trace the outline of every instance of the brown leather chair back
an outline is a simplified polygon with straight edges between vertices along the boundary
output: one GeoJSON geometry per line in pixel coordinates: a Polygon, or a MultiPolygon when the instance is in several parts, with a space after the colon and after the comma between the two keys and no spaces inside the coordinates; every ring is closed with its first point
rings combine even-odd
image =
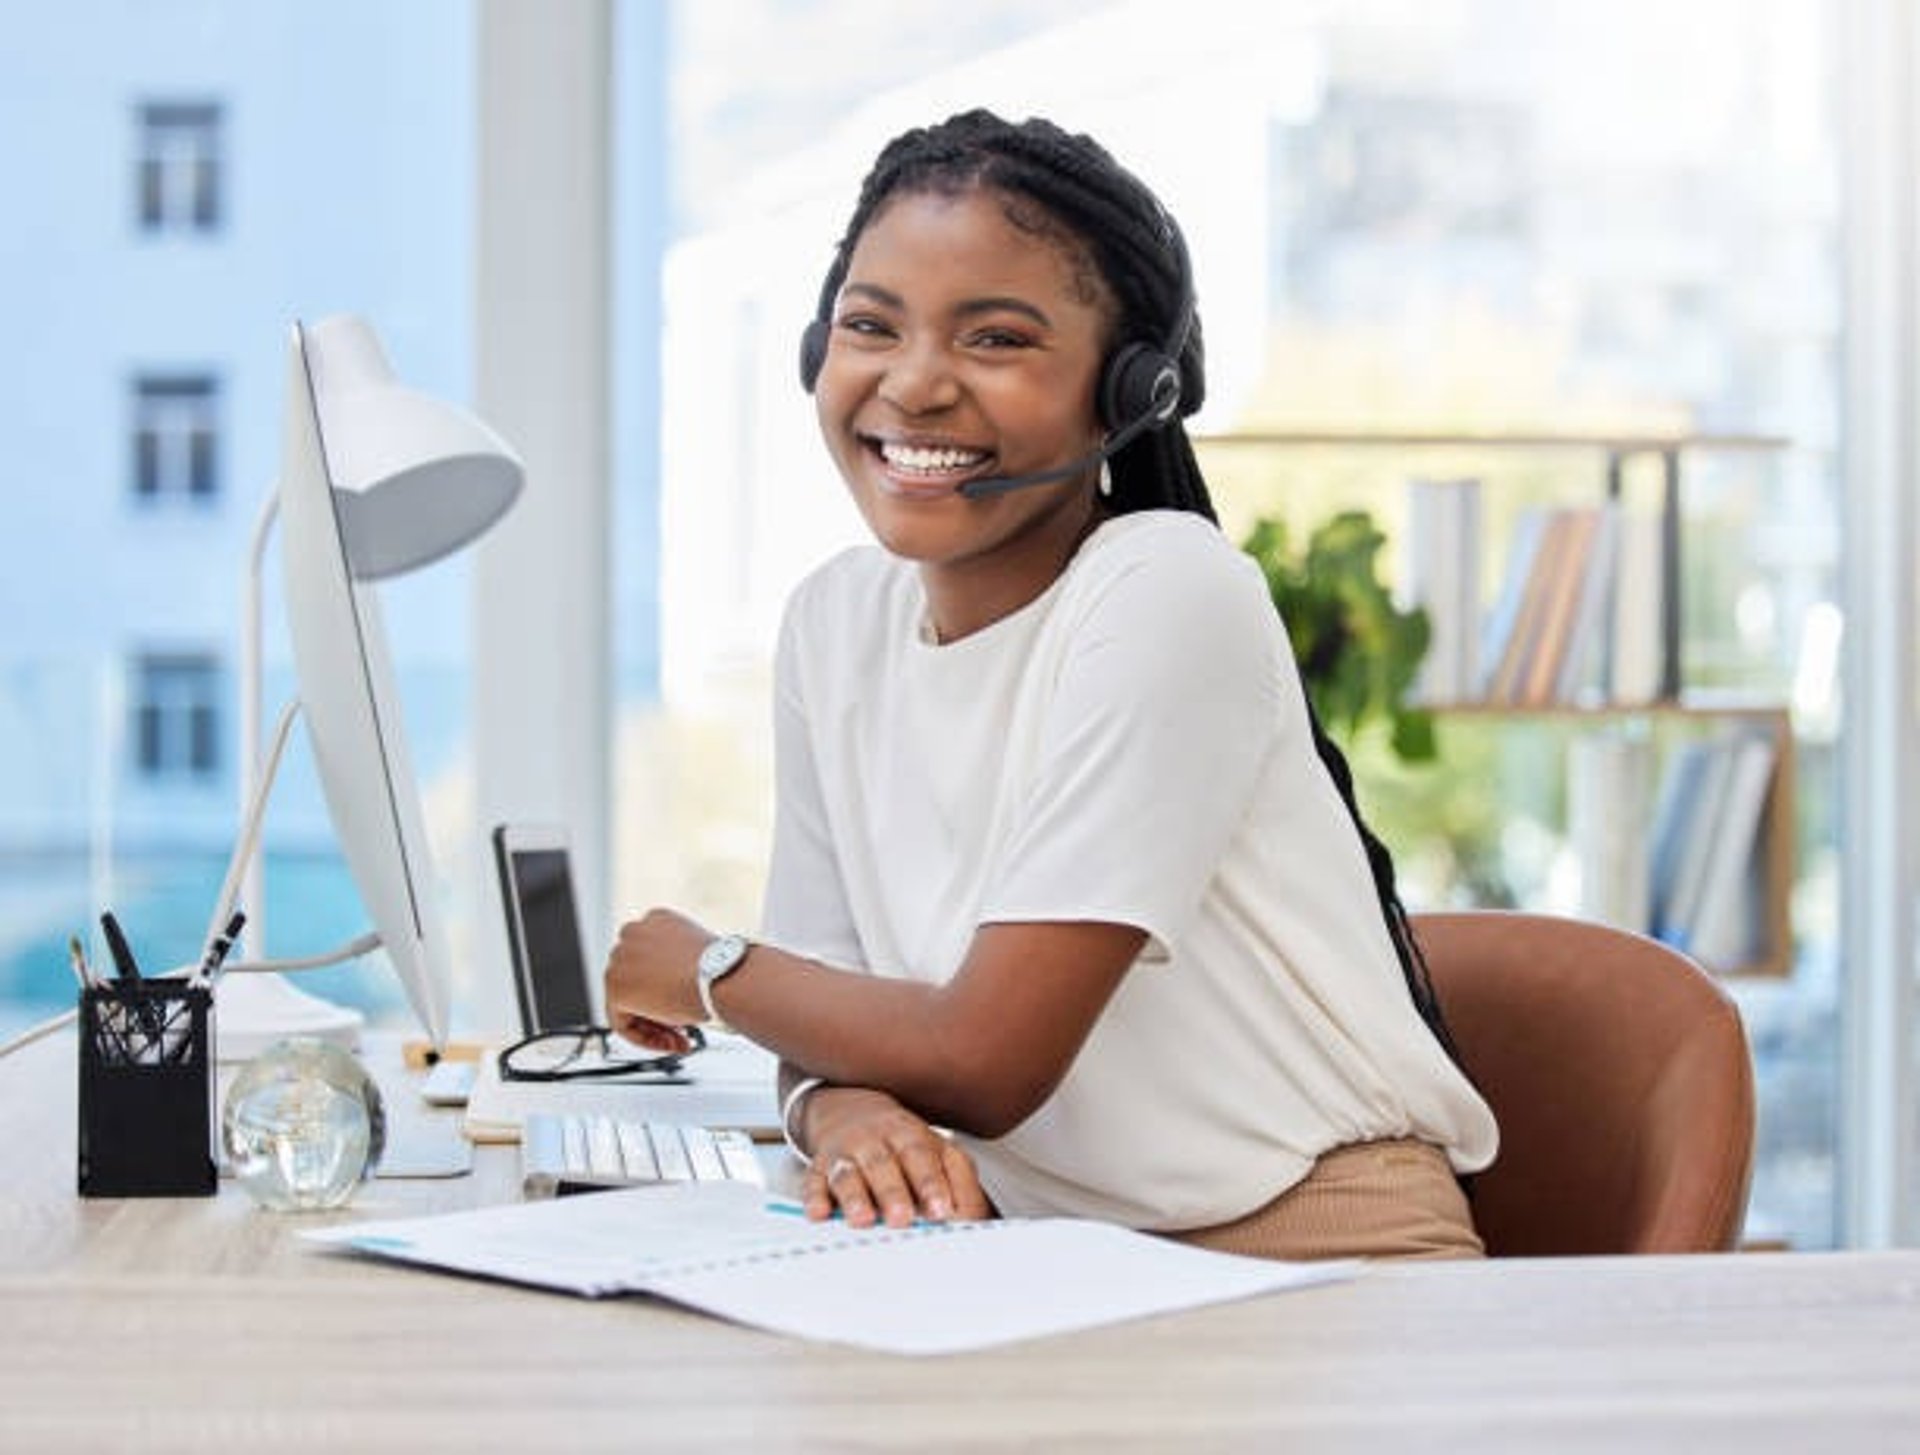
{"type": "Polygon", "coordinates": [[[1750,1052],[1737,1010],[1725,991],[1690,958],[1650,938],[1598,924],[1537,914],[1489,910],[1417,914],[1412,919],[1437,995],[1465,1065],[1500,1121],[1501,1148],[1497,1162],[1473,1180],[1474,1214],[1491,1256],[1717,1251],[1733,1248],[1741,1231],[1751,1174],[1755,1112],[1750,1052]]]}

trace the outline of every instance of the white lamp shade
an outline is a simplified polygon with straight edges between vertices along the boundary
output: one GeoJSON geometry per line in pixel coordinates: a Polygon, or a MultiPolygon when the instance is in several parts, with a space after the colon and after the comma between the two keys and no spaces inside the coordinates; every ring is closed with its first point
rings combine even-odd
{"type": "Polygon", "coordinates": [[[423,566],[462,547],[490,527],[515,501],[525,477],[521,460],[492,430],[462,409],[400,385],[372,327],[360,318],[342,315],[321,320],[306,328],[306,358],[349,562],[355,579],[376,580],[423,566]]]}

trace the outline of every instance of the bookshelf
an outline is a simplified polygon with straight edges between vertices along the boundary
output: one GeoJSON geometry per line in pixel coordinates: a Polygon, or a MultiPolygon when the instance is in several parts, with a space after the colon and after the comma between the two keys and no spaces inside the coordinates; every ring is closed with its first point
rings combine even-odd
{"type": "MultiPolygon", "coordinates": [[[[1709,452],[1767,454],[1786,448],[1785,438],[1762,434],[1677,432],[1479,432],[1298,429],[1211,434],[1195,440],[1204,456],[1312,449],[1424,452],[1573,452],[1596,461],[1595,486],[1585,497],[1540,507],[1539,534],[1564,531],[1553,548],[1561,554],[1538,574],[1534,656],[1478,663],[1467,680],[1427,684],[1420,703],[1438,715],[1495,724],[1517,718],[1605,734],[1627,727],[1654,746],[1658,799],[1649,813],[1677,815],[1674,778],[1713,759],[1706,745],[1725,746],[1729,757],[1746,748],[1739,852],[1743,926],[1731,939],[1722,913],[1719,932],[1690,944],[1695,926],[1671,915],[1671,885],[1653,869],[1647,922],[1628,926],[1676,940],[1720,975],[1765,977],[1789,974],[1794,957],[1790,903],[1795,873],[1795,743],[1790,712],[1783,699],[1690,687],[1681,595],[1685,468],[1690,457],[1709,452]],[[1563,664],[1564,636],[1581,608],[1570,582],[1554,568],[1596,549],[1582,537],[1600,504],[1612,506],[1610,528],[1625,529],[1624,487],[1629,467],[1649,458],[1657,465],[1657,494],[1651,515],[1636,525],[1641,568],[1654,585],[1641,627],[1649,635],[1630,689],[1615,691],[1616,616],[1595,629],[1605,642],[1582,645],[1600,665],[1590,678],[1563,664]],[[1581,526],[1548,526],[1548,516],[1581,521],[1581,526]]],[[[1516,541],[1484,542],[1477,501],[1469,525],[1448,521],[1437,533],[1443,551],[1460,551],[1466,581],[1422,584],[1457,602],[1464,589],[1479,626],[1512,594],[1506,609],[1517,614],[1530,584],[1518,577],[1516,541]],[[1507,564],[1490,599],[1481,591],[1478,552],[1490,546],[1507,564]]],[[[1710,828],[1694,827],[1692,845],[1668,846],[1676,861],[1690,858],[1686,882],[1701,874],[1723,885],[1736,870],[1725,862],[1704,869],[1698,861],[1730,853],[1710,828]]],[[[1625,572],[1625,556],[1610,554],[1600,571],[1625,572]]],[[[1652,854],[1660,825],[1649,822],[1645,853],[1652,854]]],[[[1409,574],[1434,569],[1402,561],[1409,574]]],[[[1670,823],[1664,832],[1685,836],[1687,831],[1670,823]]]]}

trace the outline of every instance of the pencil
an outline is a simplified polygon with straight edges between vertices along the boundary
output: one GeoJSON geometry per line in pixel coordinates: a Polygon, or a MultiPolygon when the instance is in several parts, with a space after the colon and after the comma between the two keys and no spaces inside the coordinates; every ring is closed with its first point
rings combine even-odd
{"type": "Polygon", "coordinates": [[[68,946],[70,962],[77,981],[83,992],[94,987],[96,983],[88,963],[83,945],[79,937],[76,935],[69,938],[68,946]]]}

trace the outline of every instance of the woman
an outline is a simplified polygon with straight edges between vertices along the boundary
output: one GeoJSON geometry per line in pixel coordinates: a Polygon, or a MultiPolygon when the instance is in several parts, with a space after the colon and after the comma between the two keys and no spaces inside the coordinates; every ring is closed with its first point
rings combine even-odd
{"type": "Polygon", "coordinates": [[[679,1025],[714,1016],[778,1054],[788,1138],[805,1158],[808,1212],[854,1222],[1053,1213],[1105,1218],[1213,1247],[1272,1256],[1474,1257],[1481,1249],[1457,1178],[1492,1160],[1492,1115],[1450,1057],[1382,847],[1360,822],[1345,761],[1317,727],[1259,572],[1221,533],[1180,418],[1202,401],[1201,337],[1180,233],[1150,192],[1091,139],[975,111],[896,138],[878,157],[829,271],[801,355],[825,442],[878,546],[844,552],[801,583],[784,617],[776,670],[777,826],[761,937],[748,943],[659,908],[623,928],[605,975],[612,1024],[643,1045],[679,1045],[679,1025]]]}

